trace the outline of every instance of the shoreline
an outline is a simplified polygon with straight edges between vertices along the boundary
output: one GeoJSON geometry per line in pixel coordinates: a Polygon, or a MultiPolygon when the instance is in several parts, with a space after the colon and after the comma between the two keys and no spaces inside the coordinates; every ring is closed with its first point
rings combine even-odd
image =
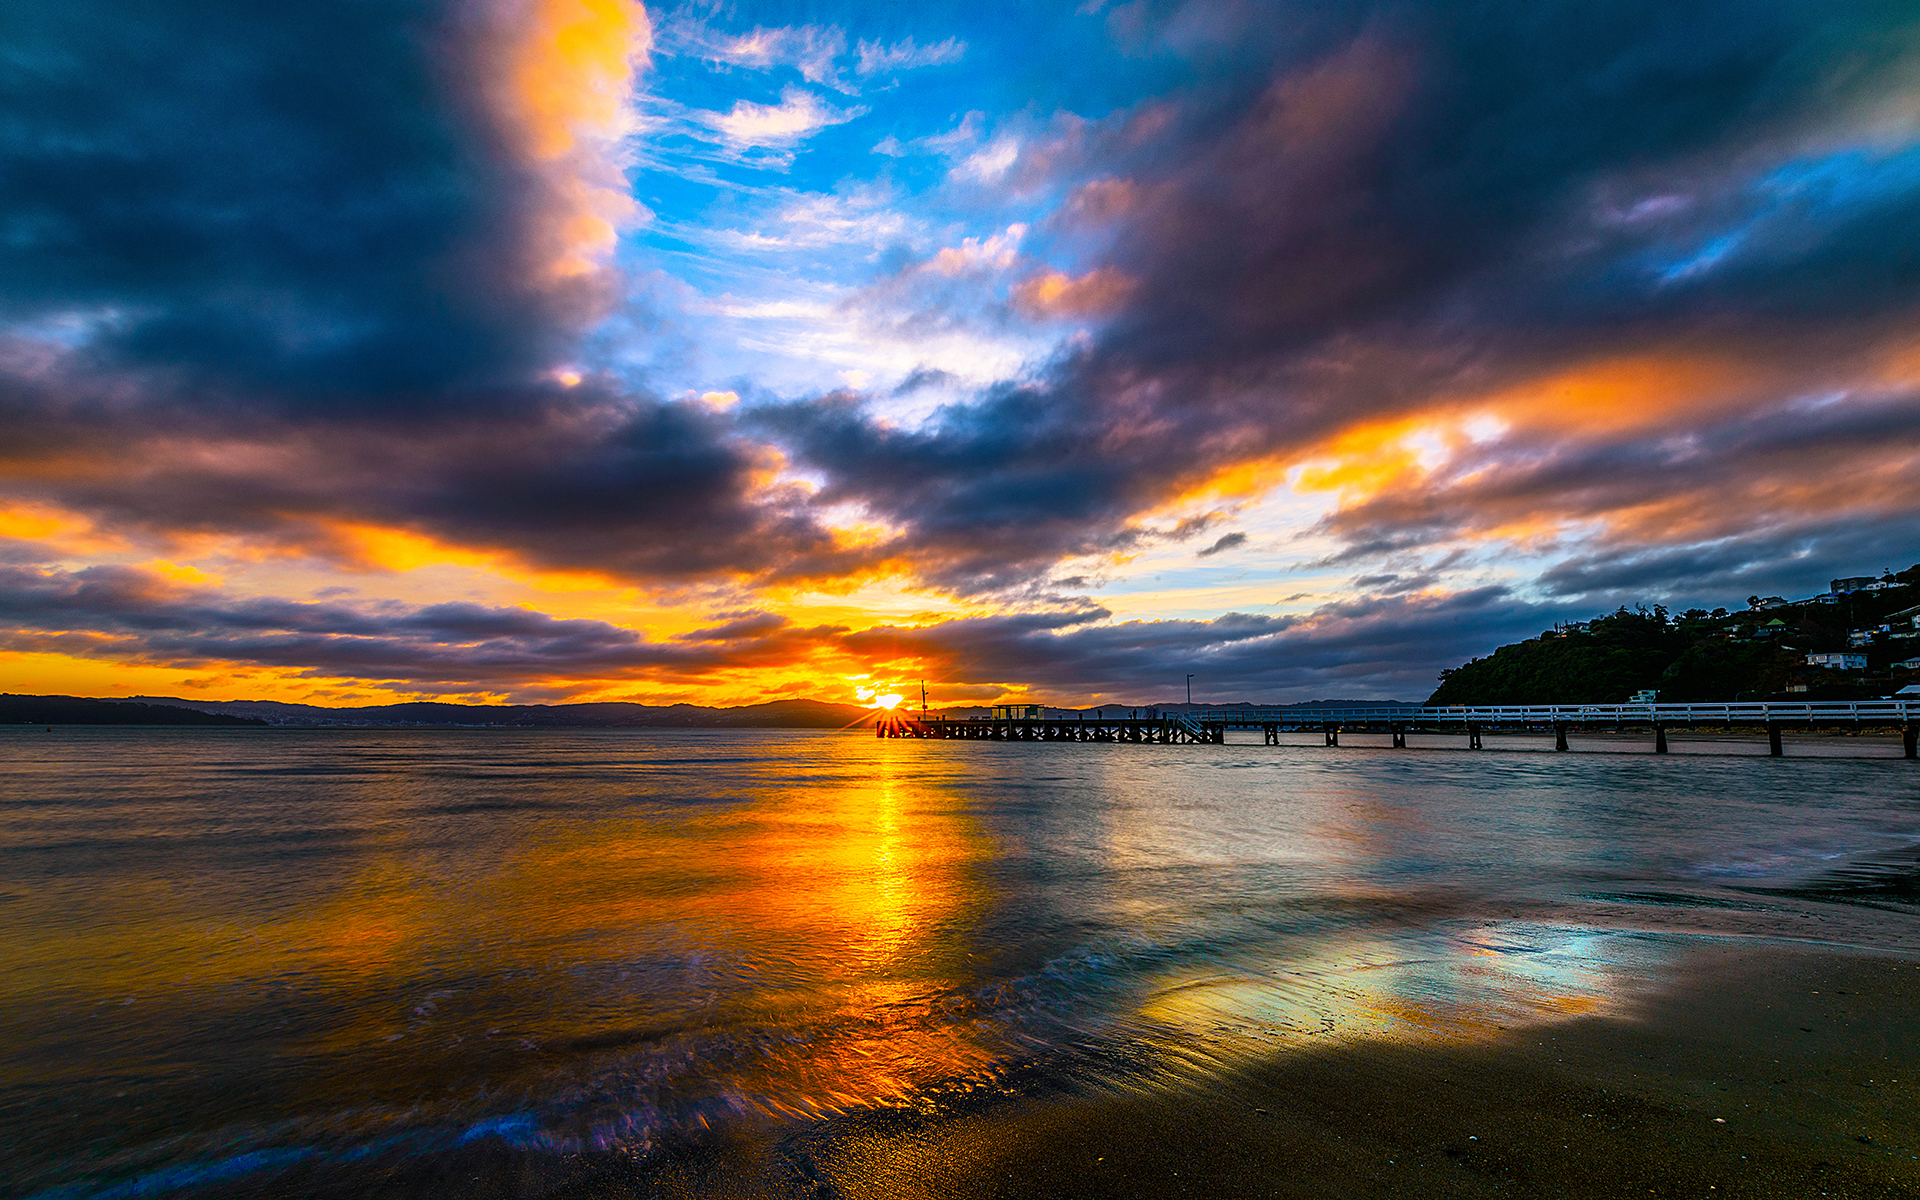
{"type": "Polygon", "coordinates": [[[1778,944],[1697,946],[1677,965],[1672,986],[1606,1014],[1512,1028],[1486,1040],[1368,1040],[1284,1051],[1256,1064],[1161,1089],[1109,1095],[1020,1095],[980,1100],[943,1113],[877,1112],[800,1125],[748,1125],[639,1155],[553,1156],[514,1151],[496,1141],[433,1159],[290,1171],[196,1194],[427,1197],[702,1197],[888,1200],[1159,1197],[1505,1196],[1920,1197],[1920,1022],[1920,960],[1888,953],[1778,944]]]}

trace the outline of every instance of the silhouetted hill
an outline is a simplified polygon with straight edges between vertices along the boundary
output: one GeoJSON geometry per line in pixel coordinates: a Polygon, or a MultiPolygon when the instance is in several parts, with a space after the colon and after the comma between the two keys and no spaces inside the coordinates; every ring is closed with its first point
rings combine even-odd
{"type": "Polygon", "coordinates": [[[429,726],[616,728],[842,728],[872,722],[874,709],[808,700],[783,700],[725,709],[683,704],[656,706],[622,702],[555,705],[470,705],[436,702],[412,702],[376,706],[330,707],[269,701],[212,701],[140,697],[144,701],[251,719],[282,726],[410,727],[429,726]]]}
{"type": "Polygon", "coordinates": [[[1656,690],[1662,702],[1707,702],[1746,699],[1864,699],[1890,694],[1913,673],[1894,664],[1920,657],[1920,635],[1910,611],[1920,599],[1920,565],[1889,579],[1883,588],[1792,601],[1753,597],[1744,611],[1694,609],[1673,617],[1663,607],[1626,609],[1593,620],[1551,630],[1444,672],[1428,704],[1552,704],[1621,703],[1640,690],[1656,690]],[[1808,653],[1837,651],[1864,654],[1868,669],[1851,672],[1808,666],[1808,653]]]}
{"type": "Polygon", "coordinates": [[[165,705],[128,701],[110,701],[62,696],[37,696],[0,693],[0,724],[73,725],[264,726],[266,721],[246,717],[206,712],[179,705],[165,705]]]}

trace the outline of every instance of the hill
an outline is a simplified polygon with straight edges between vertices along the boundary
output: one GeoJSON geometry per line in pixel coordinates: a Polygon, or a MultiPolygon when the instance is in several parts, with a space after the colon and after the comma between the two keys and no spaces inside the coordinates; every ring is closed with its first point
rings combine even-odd
{"type": "Polygon", "coordinates": [[[1655,689],[1663,702],[1705,702],[1744,699],[1863,699],[1889,695],[1917,673],[1898,664],[1920,656],[1920,611],[1911,611],[1920,600],[1920,565],[1876,582],[1873,589],[1826,594],[1794,602],[1754,596],[1744,611],[1693,609],[1674,617],[1661,607],[1622,609],[1591,621],[1554,629],[1444,672],[1428,704],[1525,704],[1620,703],[1643,689],[1655,689]],[[1808,654],[1845,651],[1865,657],[1864,670],[1832,670],[1807,664],[1808,654]]]}
{"type": "Polygon", "coordinates": [[[194,709],[204,713],[250,718],[277,726],[406,727],[455,726],[533,728],[843,728],[872,721],[874,709],[808,700],[785,700],[728,708],[681,704],[658,706],[621,702],[554,705],[470,705],[435,702],[413,702],[375,706],[329,707],[268,701],[202,701],[173,698],[138,697],[144,702],[194,709]]]}
{"type": "Polygon", "coordinates": [[[268,722],[247,717],[206,712],[182,706],[125,701],[109,701],[63,696],[40,696],[0,694],[0,724],[55,725],[239,726],[264,726],[268,722]]]}

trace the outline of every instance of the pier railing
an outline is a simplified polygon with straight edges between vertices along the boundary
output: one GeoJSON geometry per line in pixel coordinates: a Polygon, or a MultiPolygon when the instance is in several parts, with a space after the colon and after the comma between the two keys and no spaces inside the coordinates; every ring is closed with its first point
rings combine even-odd
{"type": "Polygon", "coordinates": [[[1668,752],[1668,728],[1765,728],[1772,756],[1783,755],[1782,729],[1841,725],[1898,727],[1907,759],[1920,757],[1920,700],[1857,701],[1581,704],[1573,705],[1350,706],[1318,708],[1129,709],[1126,716],[1107,717],[1104,710],[1050,718],[959,718],[901,714],[882,718],[875,724],[875,736],[1010,741],[1116,742],[1162,744],[1225,744],[1228,729],[1260,729],[1267,745],[1278,745],[1283,731],[1319,730],[1327,746],[1338,747],[1341,732],[1390,732],[1393,748],[1406,749],[1409,731],[1464,733],[1468,749],[1482,749],[1482,733],[1500,730],[1551,730],[1557,750],[1568,750],[1568,731],[1602,728],[1651,730],[1655,754],[1668,752]]]}
{"type": "Polygon", "coordinates": [[[1272,725],[1309,729],[1330,725],[1558,725],[1763,725],[1782,722],[1796,724],[1816,723],[1899,724],[1920,719],[1920,700],[1857,701],[1579,704],[1572,705],[1373,706],[1303,709],[1230,708],[1193,711],[1192,718],[1204,722],[1224,722],[1231,728],[1261,728],[1272,725]]]}

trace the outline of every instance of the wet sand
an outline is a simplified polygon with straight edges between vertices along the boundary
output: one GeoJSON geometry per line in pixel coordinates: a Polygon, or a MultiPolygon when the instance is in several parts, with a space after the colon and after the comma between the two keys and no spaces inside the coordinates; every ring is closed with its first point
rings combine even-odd
{"type": "Polygon", "coordinates": [[[827,1157],[830,1180],[844,1196],[1594,1196],[1913,1196],[1920,1187],[1920,966],[1905,960],[1796,951],[1754,953],[1731,949],[1706,952],[1676,990],[1631,1014],[1507,1032],[1498,1042],[1469,1046],[1352,1044],[1286,1058],[1173,1096],[1073,1103],[1031,1103],[902,1136],[850,1137],[827,1157]]]}
{"type": "Polygon", "coordinates": [[[1511,1196],[1920,1197],[1920,965],[1906,958],[1804,948],[1727,945],[1698,951],[1667,992],[1613,1014],[1503,1031],[1480,1043],[1335,1042],[1179,1088],[1106,1097],[1040,1095],[975,1101],[956,1115],[882,1114],[736,1132],[630,1159],[529,1156],[484,1146],[440,1160],[258,1178],[231,1195],[859,1198],[1511,1196]]]}

